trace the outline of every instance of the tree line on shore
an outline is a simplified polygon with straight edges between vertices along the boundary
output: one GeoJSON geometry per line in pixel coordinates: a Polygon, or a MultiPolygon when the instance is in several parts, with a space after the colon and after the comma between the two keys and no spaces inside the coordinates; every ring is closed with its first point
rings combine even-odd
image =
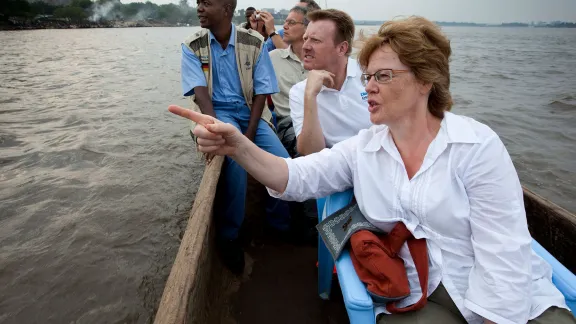
{"type": "MultiPolygon", "coordinates": [[[[181,0],[179,4],[168,4],[158,5],[152,2],[136,2],[124,4],[117,0],[72,0],[65,4],[57,4],[40,1],[30,2],[26,0],[0,0],[0,21],[6,24],[13,24],[36,21],[63,21],[71,23],[105,23],[111,21],[155,21],[171,25],[184,24],[194,25],[198,23],[196,8],[189,6],[187,0],[181,0]]],[[[238,21],[244,17],[237,16],[238,21]]]]}

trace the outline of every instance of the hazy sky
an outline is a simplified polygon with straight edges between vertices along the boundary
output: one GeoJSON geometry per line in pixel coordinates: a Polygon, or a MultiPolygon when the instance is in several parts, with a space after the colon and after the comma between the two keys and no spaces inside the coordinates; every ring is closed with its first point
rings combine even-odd
{"type": "MultiPolygon", "coordinates": [[[[409,15],[414,14],[421,15],[429,19],[439,21],[458,21],[496,23],[517,21],[521,22],[540,21],[551,21],[558,20],[576,22],[576,0],[321,0],[317,0],[323,9],[327,1],[328,7],[347,11],[354,19],[363,20],[387,20],[400,15],[409,15]]],[[[238,0],[238,9],[254,6],[259,9],[264,8],[288,9],[297,1],[275,0],[238,0]]],[[[177,3],[179,0],[150,0],[158,4],[177,3]]],[[[132,2],[145,2],[145,0],[122,0],[123,3],[132,2]]],[[[196,0],[189,0],[189,3],[194,4],[196,0]]]]}

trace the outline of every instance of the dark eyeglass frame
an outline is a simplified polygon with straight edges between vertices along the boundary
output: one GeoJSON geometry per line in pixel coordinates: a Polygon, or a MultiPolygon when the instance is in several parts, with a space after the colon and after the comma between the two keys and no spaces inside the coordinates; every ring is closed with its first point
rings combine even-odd
{"type": "Polygon", "coordinates": [[[361,81],[364,87],[365,86],[366,86],[372,77],[374,77],[377,83],[383,84],[390,83],[394,77],[398,74],[412,72],[409,70],[403,70],[385,69],[381,69],[376,71],[376,72],[372,74],[364,73],[361,76],[361,81]]]}

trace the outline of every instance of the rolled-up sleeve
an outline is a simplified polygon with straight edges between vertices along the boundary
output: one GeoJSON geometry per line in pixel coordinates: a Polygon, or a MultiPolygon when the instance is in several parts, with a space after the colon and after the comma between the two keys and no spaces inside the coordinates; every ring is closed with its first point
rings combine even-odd
{"type": "Polygon", "coordinates": [[[286,189],[282,194],[268,188],[268,191],[271,196],[284,200],[295,201],[302,201],[310,199],[324,197],[336,192],[340,192],[353,187],[353,177],[356,157],[357,137],[352,137],[335,145],[330,149],[325,149],[316,153],[294,159],[286,159],[288,167],[288,181],[286,189]]]}
{"type": "Polygon", "coordinates": [[[194,94],[194,88],[200,86],[207,86],[206,82],[206,78],[202,70],[201,62],[197,56],[193,53],[182,43],[181,75],[182,86],[183,96],[190,96],[194,94]]]}
{"type": "Polygon", "coordinates": [[[474,251],[475,261],[469,277],[469,287],[465,296],[465,307],[484,318],[497,323],[525,323],[529,320],[531,305],[531,237],[528,230],[523,201],[523,191],[510,156],[498,136],[494,134],[491,138],[480,144],[464,174],[463,181],[469,198],[471,218],[472,245],[474,251]]]}
{"type": "Polygon", "coordinates": [[[279,91],[278,85],[275,72],[270,58],[267,50],[263,48],[260,53],[255,66],[253,79],[254,81],[254,95],[265,94],[269,94],[278,93],[279,91]]]}
{"type": "Polygon", "coordinates": [[[289,98],[290,116],[292,120],[294,132],[296,137],[300,135],[303,125],[304,110],[303,101],[303,91],[300,90],[301,87],[293,86],[289,93],[289,98]]]}

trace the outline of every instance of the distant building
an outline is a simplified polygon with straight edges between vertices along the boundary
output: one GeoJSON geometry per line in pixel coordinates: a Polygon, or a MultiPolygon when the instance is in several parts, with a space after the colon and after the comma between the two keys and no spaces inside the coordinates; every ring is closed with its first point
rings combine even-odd
{"type": "Polygon", "coordinates": [[[281,15],[285,15],[287,16],[290,12],[288,9],[281,9],[278,13],[281,15]]]}
{"type": "Polygon", "coordinates": [[[272,14],[275,14],[276,12],[274,8],[263,8],[260,10],[268,12],[272,14]]]}

